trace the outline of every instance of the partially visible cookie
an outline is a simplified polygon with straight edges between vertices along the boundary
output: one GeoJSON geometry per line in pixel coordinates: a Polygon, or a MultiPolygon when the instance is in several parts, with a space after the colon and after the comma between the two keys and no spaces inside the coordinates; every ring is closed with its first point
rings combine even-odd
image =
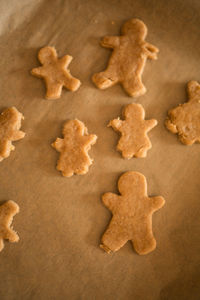
{"type": "Polygon", "coordinates": [[[21,127],[21,122],[24,118],[22,114],[14,107],[10,107],[12,108],[5,109],[0,115],[0,161],[1,161],[9,156],[11,151],[15,149],[16,148],[12,145],[12,141],[16,141],[21,139],[24,138],[25,134],[24,132],[19,130],[21,127]]]}
{"type": "Polygon", "coordinates": [[[90,150],[91,146],[95,144],[97,139],[97,136],[93,134],[88,134],[88,131],[83,122],[80,121],[76,119],[74,120],[70,120],[65,123],[62,132],[64,137],[63,139],[57,138],[55,142],[51,145],[60,153],[60,157],[57,164],[57,169],[62,172],[63,176],[69,177],[73,175],[73,174],[77,174],[82,175],[87,173],[91,164],[92,164],[93,160],[89,157],[88,152],[90,150]]]}
{"type": "Polygon", "coordinates": [[[4,247],[4,240],[8,240],[11,242],[18,242],[19,238],[19,237],[16,232],[12,229],[11,225],[13,218],[19,211],[19,207],[14,201],[10,200],[0,205],[0,251],[2,251],[4,247]]]}
{"type": "Polygon", "coordinates": [[[156,241],[153,235],[152,228],[152,217],[153,213],[162,207],[165,202],[164,198],[160,196],[152,197],[148,197],[147,192],[147,185],[146,178],[141,173],[129,171],[123,174],[118,181],[118,187],[120,195],[109,193],[104,194],[102,198],[104,205],[111,211],[113,216],[107,229],[102,238],[100,247],[108,253],[117,251],[124,246],[126,242],[130,240],[138,254],[143,255],[153,251],[156,247],[156,241]]]}
{"type": "Polygon", "coordinates": [[[129,19],[123,26],[121,31],[123,35],[119,36],[105,36],[101,42],[102,47],[113,49],[113,51],[109,60],[108,66],[106,70],[102,72],[93,75],[92,79],[96,86],[100,89],[105,89],[118,83],[121,83],[124,89],[129,95],[133,97],[137,97],[143,95],[146,91],[146,89],[142,82],[142,75],[146,62],[147,58],[155,60],[157,59],[158,48],[151,44],[146,42],[145,40],[147,33],[147,27],[141,20],[137,19],[129,19]]]}
{"type": "Polygon", "coordinates": [[[47,46],[41,49],[38,54],[38,58],[42,65],[43,66],[32,69],[31,74],[37,77],[42,78],[45,80],[47,90],[46,93],[46,99],[56,99],[60,98],[62,92],[62,88],[64,87],[71,91],[75,91],[79,88],[81,83],[80,80],[72,76],[68,68],[69,65],[72,60],[72,56],[66,55],[59,59],[55,48],[47,46]]]}
{"type": "Polygon", "coordinates": [[[126,106],[124,110],[124,116],[125,120],[115,119],[109,122],[108,126],[110,126],[121,134],[117,147],[117,150],[121,152],[123,157],[129,159],[133,157],[133,156],[138,157],[146,157],[148,151],[152,146],[150,141],[147,135],[148,132],[157,125],[157,121],[154,119],[149,120],[145,120],[145,112],[142,105],[133,103],[126,106]]]}
{"type": "Polygon", "coordinates": [[[190,81],[187,86],[188,96],[189,98],[187,103],[181,104],[177,107],[168,111],[168,116],[165,122],[167,129],[173,133],[177,133],[180,141],[186,145],[191,145],[197,142],[200,143],[200,84],[196,81],[190,81]]]}

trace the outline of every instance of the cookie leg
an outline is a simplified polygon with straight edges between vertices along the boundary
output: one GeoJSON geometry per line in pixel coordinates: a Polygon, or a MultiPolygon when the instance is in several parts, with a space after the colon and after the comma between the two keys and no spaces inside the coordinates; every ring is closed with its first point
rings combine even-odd
{"type": "Polygon", "coordinates": [[[147,254],[152,251],[156,248],[156,241],[151,230],[149,225],[146,223],[147,224],[143,224],[143,226],[137,230],[137,231],[134,235],[132,242],[135,249],[138,254],[143,255],[147,254]]]}
{"type": "Polygon", "coordinates": [[[145,140],[143,140],[143,144],[144,146],[139,149],[135,154],[134,156],[138,158],[143,158],[147,156],[147,152],[150,148],[151,150],[152,145],[151,147],[151,143],[148,137],[147,136],[145,140]]]}
{"type": "Polygon", "coordinates": [[[105,89],[114,85],[118,82],[117,78],[116,77],[112,75],[112,73],[108,71],[104,71],[104,72],[97,73],[93,75],[92,79],[96,86],[100,89],[105,89]]]}
{"type": "Polygon", "coordinates": [[[146,148],[142,148],[137,152],[136,152],[134,156],[138,158],[143,158],[147,156],[147,149],[146,148]]]}
{"type": "Polygon", "coordinates": [[[127,234],[123,231],[121,230],[121,226],[119,227],[118,228],[117,224],[110,224],[109,228],[107,229],[102,238],[100,247],[104,249],[107,253],[114,252],[118,250],[125,245],[125,244],[128,240],[127,234]]]}
{"type": "Polygon", "coordinates": [[[65,177],[69,177],[73,176],[74,172],[71,168],[66,168],[68,167],[63,166],[63,164],[58,162],[56,168],[57,170],[61,171],[63,176],[65,177]]]}
{"type": "Polygon", "coordinates": [[[79,88],[81,84],[80,80],[75,78],[76,77],[69,76],[69,77],[65,79],[64,87],[71,91],[75,91],[79,88]]]}
{"type": "Polygon", "coordinates": [[[137,97],[142,95],[145,94],[146,90],[145,86],[143,84],[140,76],[133,75],[131,78],[126,78],[122,83],[124,90],[132,97],[137,97]]]}
{"type": "Polygon", "coordinates": [[[5,235],[4,239],[9,240],[11,242],[17,242],[19,240],[19,236],[16,234],[18,233],[16,233],[12,230],[8,229],[5,235]]]}
{"type": "Polygon", "coordinates": [[[89,170],[89,165],[91,165],[91,163],[89,160],[88,164],[86,163],[77,167],[74,172],[75,174],[82,175],[86,174],[89,170]]]}
{"type": "Polygon", "coordinates": [[[191,140],[193,139],[188,139],[188,138],[182,135],[179,135],[179,140],[185,145],[191,145],[195,143],[195,139],[191,140]]]}
{"type": "Polygon", "coordinates": [[[46,81],[46,89],[47,87],[46,95],[46,99],[56,99],[60,98],[62,90],[62,85],[59,83],[55,83],[48,81],[46,81]]]}
{"type": "Polygon", "coordinates": [[[7,158],[10,154],[11,151],[14,150],[14,145],[13,147],[12,142],[7,140],[8,141],[1,141],[0,146],[0,157],[1,155],[2,159],[7,158]]]}

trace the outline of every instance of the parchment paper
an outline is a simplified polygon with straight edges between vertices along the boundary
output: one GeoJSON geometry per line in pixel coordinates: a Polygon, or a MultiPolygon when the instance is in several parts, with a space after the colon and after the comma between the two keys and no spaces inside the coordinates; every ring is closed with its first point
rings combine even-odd
{"type": "Polygon", "coordinates": [[[86,1],[74,0],[67,1],[29,0],[0,0],[0,32],[1,36],[0,61],[0,109],[14,106],[26,116],[21,129],[27,133],[24,139],[15,143],[16,149],[9,158],[0,163],[0,201],[12,199],[19,204],[21,211],[14,219],[13,226],[19,232],[20,240],[18,244],[6,243],[4,250],[0,254],[0,300],[23,299],[42,299],[125,300],[132,299],[147,300],[200,299],[200,228],[199,224],[200,206],[200,145],[184,146],[178,141],[176,136],[167,131],[163,125],[167,110],[187,100],[185,89],[188,80],[200,80],[200,4],[199,0],[143,1],[91,0],[86,1]],[[149,255],[140,256],[135,253],[130,242],[114,254],[108,255],[99,248],[100,239],[111,218],[109,210],[104,207],[101,201],[101,195],[106,192],[117,192],[117,181],[122,172],[133,170],[143,173],[147,177],[149,195],[163,195],[167,204],[153,216],[153,230],[157,243],[157,249],[149,255]],[[100,47],[99,42],[104,35],[118,35],[122,25],[128,18],[139,17],[145,22],[149,30],[147,41],[157,46],[160,50],[158,61],[148,61],[144,73],[143,80],[148,90],[144,96],[134,99],[127,96],[120,86],[115,86],[104,91],[98,90],[91,81],[92,74],[105,69],[111,50],[100,47]],[[87,175],[64,178],[55,168],[59,155],[50,145],[57,137],[61,137],[61,131],[64,121],[76,117],[85,123],[89,131],[98,135],[98,143],[90,150],[90,156],[95,159],[87,175]],[[119,136],[111,129],[106,127],[110,119],[120,116],[124,105],[134,102],[142,104],[146,111],[146,118],[154,118],[158,120],[158,126],[149,133],[153,146],[145,159],[124,160],[115,149],[119,136]],[[39,65],[37,58],[38,49],[46,45],[56,46],[59,56],[68,54],[74,57],[70,67],[72,74],[83,82],[80,88],[75,94],[64,90],[60,100],[44,100],[45,89],[43,81],[30,75],[30,70],[39,65]]]}

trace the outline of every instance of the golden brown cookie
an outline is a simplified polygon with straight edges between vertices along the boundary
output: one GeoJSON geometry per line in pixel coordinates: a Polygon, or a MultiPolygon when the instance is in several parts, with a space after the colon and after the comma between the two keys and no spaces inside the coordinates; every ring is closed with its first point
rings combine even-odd
{"type": "Polygon", "coordinates": [[[43,48],[39,50],[38,58],[43,66],[36,68],[32,69],[31,74],[37,77],[44,78],[47,90],[46,95],[46,99],[56,99],[60,98],[62,92],[62,88],[64,87],[71,91],[75,91],[79,88],[81,83],[79,79],[73,77],[70,73],[69,69],[67,69],[69,65],[72,60],[72,57],[68,55],[63,56],[62,58],[58,59],[56,49],[48,46],[43,48]]]}
{"type": "Polygon", "coordinates": [[[0,161],[1,161],[9,156],[11,151],[15,149],[16,148],[12,145],[12,141],[16,141],[21,139],[24,138],[25,134],[24,132],[19,130],[21,127],[21,120],[24,119],[23,115],[14,107],[10,107],[12,108],[5,109],[0,115],[0,161]]]}
{"type": "Polygon", "coordinates": [[[165,122],[167,129],[173,133],[177,133],[180,140],[183,144],[187,145],[191,145],[196,142],[200,143],[200,84],[196,81],[190,81],[187,86],[188,94],[189,99],[187,103],[181,104],[177,107],[168,111],[168,117],[165,122]]]}
{"type": "Polygon", "coordinates": [[[51,145],[60,153],[60,157],[57,164],[57,169],[62,172],[63,176],[69,177],[75,174],[86,174],[88,171],[90,165],[92,164],[93,160],[89,157],[88,152],[90,150],[91,146],[95,144],[97,139],[97,136],[93,134],[88,135],[88,131],[83,122],[76,119],[74,120],[70,120],[65,123],[62,133],[64,137],[64,139],[57,138],[55,142],[51,145]]]}
{"type": "Polygon", "coordinates": [[[144,120],[145,116],[145,112],[142,105],[133,103],[126,106],[124,112],[124,116],[125,120],[115,119],[109,122],[108,126],[110,126],[121,134],[117,147],[117,150],[121,152],[123,157],[129,159],[133,157],[133,156],[138,157],[146,157],[148,151],[152,146],[150,141],[147,135],[148,132],[157,125],[157,121],[154,119],[148,120],[144,120]]]}
{"type": "Polygon", "coordinates": [[[147,58],[153,59],[157,59],[158,48],[146,42],[145,40],[147,33],[147,27],[141,20],[137,19],[131,19],[124,24],[121,31],[123,35],[119,36],[105,36],[101,42],[102,47],[113,49],[113,51],[109,61],[108,66],[106,70],[102,72],[94,74],[92,78],[93,81],[99,89],[105,89],[116,84],[117,83],[121,83],[123,87],[128,94],[133,97],[137,97],[143,95],[146,91],[146,89],[142,82],[141,78],[143,71],[147,58]]]}
{"type": "Polygon", "coordinates": [[[148,197],[147,192],[147,185],[146,178],[141,174],[137,172],[130,172],[123,173],[118,182],[118,187],[120,195],[109,193],[104,194],[102,198],[104,205],[112,212],[113,216],[111,221],[107,229],[102,238],[100,247],[104,249],[107,253],[118,251],[127,241],[131,240],[136,251],[141,255],[147,254],[155,249],[156,245],[156,241],[152,232],[152,214],[163,206],[165,202],[164,198],[160,196],[154,197],[148,197]]]}
{"type": "Polygon", "coordinates": [[[14,201],[10,200],[0,206],[0,250],[1,252],[4,247],[4,240],[8,240],[11,242],[18,242],[19,238],[19,237],[16,232],[12,229],[11,225],[13,218],[19,211],[19,207],[14,201]]]}

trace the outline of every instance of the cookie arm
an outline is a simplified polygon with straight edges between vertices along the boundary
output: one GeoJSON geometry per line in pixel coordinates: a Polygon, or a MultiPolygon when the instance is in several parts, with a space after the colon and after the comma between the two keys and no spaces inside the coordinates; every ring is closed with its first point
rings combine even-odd
{"type": "Polygon", "coordinates": [[[153,45],[149,43],[145,43],[145,48],[147,55],[150,59],[152,59],[156,60],[157,58],[157,54],[159,51],[159,49],[153,45]]]}
{"type": "Polygon", "coordinates": [[[111,120],[107,126],[110,127],[112,127],[114,130],[119,131],[120,131],[121,128],[123,124],[123,121],[119,119],[113,119],[115,120],[111,120]]]}
{"type": "Polygon", "coordinates": [[[145,126],[147,130],[147,132],[151,130],[153,128],[158,124],[157,120],[153,119],[149,120],[145,120],[145,126]]]}
{"type": "Polygon", "coordinates": [[[21,139],[24,138],[25,134],[23,131],[17,130],[19,131],[15,131],[12,135],[11,139],[13,140],[11,141],[16,141],[21,139]]]}
{"type": "Polygon", "coordinates": [[[100,44],[102,44],[100,45],[106,48],[114,48],[118,46],[120,41],[119,37],[117,36],[106,36],[101,40],[100,44]]]}
{"type": "Polygon", "coordinates": [[[3,250],[4,246],[4,242],[2,237],[0,237],[0,252],[3,250]]]}
{"type": "Polygon", "coordinates": [[[71,62],[73,58],[72,56],[66,55],[64,56],[60,59],[59,60],[60,64],[66,68],[68,67],[68,66],[71,62]]]}
{"type": "Polygon", "coordinates": [[[178,131],[177,126],[174,124],[172,122],[170,118],[171,117],[167,117],[167,119],[165,121],[165,125],[167,129],[173,133],[177,133],[178,131]]]}
{"type": "Polygon", "coordinates": [[[115,206],[116,206],[119,199],[119,196],[113,193],[106,193],[102,196],[102,200],[105,206],[112,211],[114,210],[115,206]]]}
{"type": "Polygon", "coordinates": [[[149,198],[151,202],[151,207],[153,210],[154,211],[155,211],[161,208],[165,203],[165,199],[161,196],[155,196],[157,197],[153,197],[149,198]]]}
{"type": "Polygon", "coordinates": [[[94,144],[96,143],[97,137],[95,134],[89,134],[91,135],[83,136],[83,142],[85,146],[95,145],[94,144]]]}
{"type": "Polygon", "coordinates": [[[39,68],[34,68],[31,70],[31,74],[34,76],[41,78],[45,76],[44,68],[42,67],[37,67],[39,68]]]}
{"type": "Polygon", "coordinates": [[[51,146],[57,150],[59,152],[61,152],[64,144],[63,141],[63,139],[57,138],[56,141],[51,144],[51,146]]]}

